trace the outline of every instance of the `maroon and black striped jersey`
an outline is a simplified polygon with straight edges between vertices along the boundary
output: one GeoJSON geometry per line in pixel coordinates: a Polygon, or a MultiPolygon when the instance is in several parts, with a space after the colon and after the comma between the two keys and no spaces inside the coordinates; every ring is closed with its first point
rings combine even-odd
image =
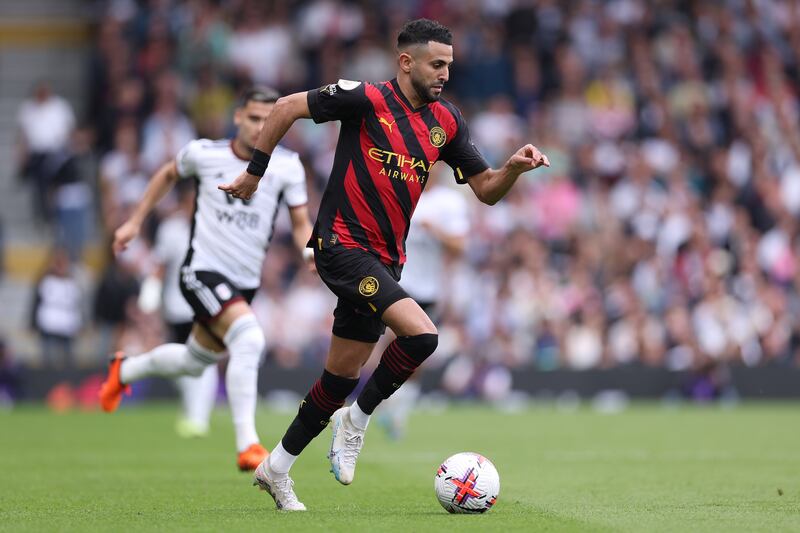
{"type": "Polygon", "coordinates": [[[452,167],[458,182],[465,184],[468,178],[488,169],[488,164],[471,141],[466,123],[455,106],[443,99],[414,110],[395,80],[375,84],[344,80],[308,92],[308,103],[312,118],[317,123],[335,120],[342,122],[332,170],[321,204],[312,239],[314,246],[340,244],[348,248],[360,248],[376,255],[386,264],[401,264],[405,262],[405,241],[414,209],[427,181],[432,165],[440,159],[452,167]]]}

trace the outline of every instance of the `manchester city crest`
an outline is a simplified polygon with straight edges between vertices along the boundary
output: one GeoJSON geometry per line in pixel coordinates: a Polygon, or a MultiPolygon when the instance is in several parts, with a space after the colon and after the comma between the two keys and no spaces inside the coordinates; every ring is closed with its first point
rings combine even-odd
{"type": "Polygon", "coordinates": [[[439,126],[434,126],[430,131],[429,138],[431,145],[437,148],[441,148],[445,143],[447,138],[446,133],[443,128],[439,126]]]}
{"type": "Polygon", "coordinates": [[[379,286],[379,282],[374,276],[368,276],[363,278],[359,284],[359,293],[363,296],[368,297],[372,296],[378,292],[379,286]]]}

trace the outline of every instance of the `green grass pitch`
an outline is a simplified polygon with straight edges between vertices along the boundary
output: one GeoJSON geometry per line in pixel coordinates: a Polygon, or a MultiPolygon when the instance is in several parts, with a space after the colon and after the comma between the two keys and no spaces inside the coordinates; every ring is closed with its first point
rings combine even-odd
{"type": "MultiPolygon", "coordinates": [[[[354,485],[341,487],[329,473],[325,454],[330,432],[326,431],[310,445],[293,469],[296,491],[310,512],[298,514],[276,513],[271,497],[251,486],[251,476],[235,470],[231,423],[226,409],[215,411],[210,438],[186,441],[174,434],[175,405],[124,406],[116,415],[96,413],[53,414],[40,407],[24,407],[0,414],[0,531],[626,531],[800,531],[800,404],[745,404],[735,408],[703,407],[662,408],[656,405],[637,405],[616,415],[602,415],[585,408],[570,413],[539,407],[507,415],[480,407],[456,407],[439,414],[415,413],[406,440],[390,442],[376,423],[369,429],[354,485]],[[493,460],[501,476],[501,492],[496,507],[484,515],[449,515],[438,505],[433,492],[433,475],[441,460],[458,451],[478,451],[493,460]]],[[[258,423],[263,442],[270,447],[282,433],[293,415],[260,409],[258,423]]]]}

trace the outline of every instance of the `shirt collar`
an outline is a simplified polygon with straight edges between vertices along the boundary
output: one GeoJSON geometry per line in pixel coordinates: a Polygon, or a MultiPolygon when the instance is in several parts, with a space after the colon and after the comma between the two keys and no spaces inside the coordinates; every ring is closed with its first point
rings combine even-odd
{"type": "Polygon", "coordinates": [[[393,78],[390,82],[393,88],[395,93],[405,106],[413,112],[418,112],[424,109],[428,106],[428,102],[419,107],[415,108],[406,97],[402,91],[399,84],[397,78],[393,78]]]}

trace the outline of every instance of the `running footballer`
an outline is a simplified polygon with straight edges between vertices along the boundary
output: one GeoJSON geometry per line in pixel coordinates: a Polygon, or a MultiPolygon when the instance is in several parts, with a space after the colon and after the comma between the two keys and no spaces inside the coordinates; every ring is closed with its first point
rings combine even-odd
{"type": "Polygon", "coordinates": [[[264,174],[276,145],[296,119],[311,118],[317,123],[336,120],[342,122],[334,162],[309,245],[313,248],[318,274],[339,300],[334,312],[333,337],[323,373],[300,404],[299,412],[269,457],[256,469],[255,482],[272,495],[279,510],[306,510],[294,492],[289,469],[307,444],[332,421],[333,438],[329,454],[333,474],[341,484],[351,484],[369,418],[379,403],[390,396],[438,346],[437,330],[428,316],[398,283],[405,258],[405,241],[414,209],[427,181],[431,166],[441,159],[453,168],[457,182],[468,184],[481,202],[491,205],[503,198],[522,173],[549,164],[548,158],[530,143],[518,149],[499,170],[491,168],[470,140],[468,128],[458,109],[441,97],[453,59],[452,32],[435,21],[423,19],[408,22],[397,36],[398,70],[396,79],[376,84],[346,80],[279,99],[262,129],[247,171],[221,189],[241,199],[249,199],[264,174]],[[346,397],[356,388],[361,369],[387,325],[399,336],[385,350],[378,365],[354,404],[343,408],[346,397]]]}

